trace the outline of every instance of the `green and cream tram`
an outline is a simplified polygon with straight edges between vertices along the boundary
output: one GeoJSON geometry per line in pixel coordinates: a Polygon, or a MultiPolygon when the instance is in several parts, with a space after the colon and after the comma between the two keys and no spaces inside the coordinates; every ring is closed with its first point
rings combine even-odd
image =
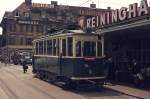
{"type": "Polygon", "coordinates": [[[94,81],[97,80],[104,81],[104,78],[105,80],[107,74],[108,68],[103,65],[103,61],[101,47],[101,42],[100,38],[98,34],[90,33],[84,33],[83,31],[79,30],[63,30],[52,34],[42,36],[38,38],[33,41],[34,47],[33,69],[33,72],[41,78],[44,79],[53,80],[58,78],[62,80],[63,81],[68,83],[68,81],[74,82],[84,80],[90,80],[94,81]]]}

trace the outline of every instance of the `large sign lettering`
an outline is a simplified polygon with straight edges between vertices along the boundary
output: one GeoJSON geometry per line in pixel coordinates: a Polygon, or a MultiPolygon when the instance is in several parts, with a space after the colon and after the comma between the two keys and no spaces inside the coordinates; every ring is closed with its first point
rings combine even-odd
{"type": "Polygon", "coordinates": [[[141,16],[150,14],[149,8],[148,5],[147,0],[143,0],[141,1],[139,7],[137,3],[131,4],[130,4],[128,8],[124,7],[123,7],[119,10],[120,9],[112,10],[108,11],[110,12],[104,12],[97,16],[89,17],[91,18],[86,19],[86,27],[88,28],[103,27],[103,26],[115,23],[129,19],[141,16]]]}

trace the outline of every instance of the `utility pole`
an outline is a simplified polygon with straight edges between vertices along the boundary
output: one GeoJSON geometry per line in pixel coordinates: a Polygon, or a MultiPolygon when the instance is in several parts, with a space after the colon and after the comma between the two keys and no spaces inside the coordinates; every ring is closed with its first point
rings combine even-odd
{"type": "Polygon", "coordinates": [[[98,1],[98,9],[99,7],[99,0],[98,1]]]}

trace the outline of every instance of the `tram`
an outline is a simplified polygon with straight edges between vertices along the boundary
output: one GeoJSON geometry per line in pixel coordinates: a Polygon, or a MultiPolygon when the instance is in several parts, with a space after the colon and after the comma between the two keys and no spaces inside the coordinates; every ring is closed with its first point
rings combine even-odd
{"type": "Polygon", "coordinates": [[[68,85],[77,84],[85,82],[92,82],[96,84],[99,83],[103,84],[108,72],[108,67],[103,64],[104,58],[102,57],[101,44],[101,40],[98,34],[92,33],[84,33],[83,31],[79,30],[62,30],[55,33],[50,34],[42,36],[38,38],[33,41],[34,48],[33,65],[33,71],[36,75],[42,79],[45,79],[52,82],[57,81],[59,81],[68,86],[68,85]]]}

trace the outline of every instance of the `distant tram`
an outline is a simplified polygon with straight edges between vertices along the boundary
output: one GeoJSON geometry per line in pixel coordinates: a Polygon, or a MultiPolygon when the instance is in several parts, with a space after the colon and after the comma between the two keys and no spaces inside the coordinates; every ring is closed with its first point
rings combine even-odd
{"type": "Polygon", "coordinates": [[[102,58],[101,43],[100,36],[99,38],[98,34],[92,33],[84,33],[83,31],[79,30],[63,30],[52,34],[46,35],[38,38],[33,41],[34,46],[33,67],[33,71],[36,75],[42,79],[45,79],[52,82],[58,81],[63,83],[66,86],[70,85],[74,85],[85,82],[103,83],[107,75],[108,71],[108,67],[104,66],[103,62],[105,58],[102,58]]]}

